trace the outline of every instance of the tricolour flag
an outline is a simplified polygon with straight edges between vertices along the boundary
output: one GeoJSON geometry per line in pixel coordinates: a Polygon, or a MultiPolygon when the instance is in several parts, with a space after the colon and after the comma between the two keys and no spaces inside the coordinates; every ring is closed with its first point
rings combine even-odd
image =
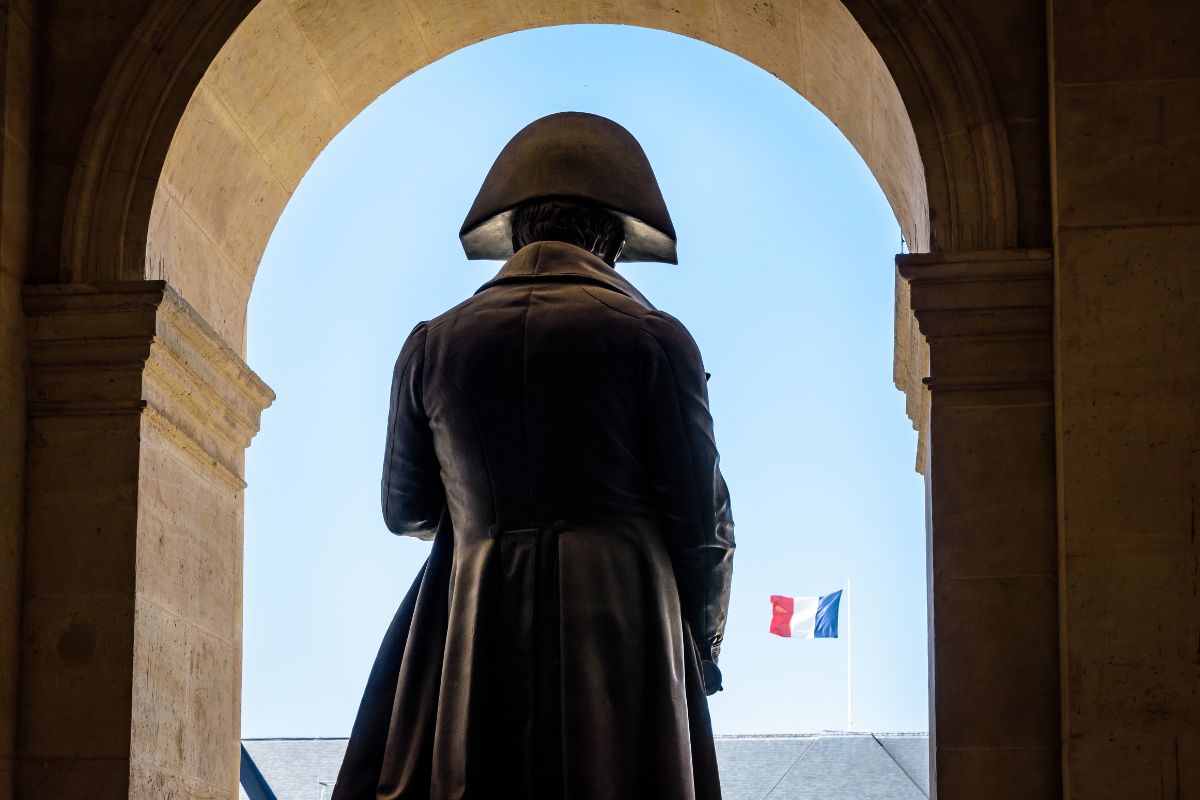
{"type": "Polygon", "coordinates": [[[813,638],[837,638],[839,610],[842,591],[838,590],[828,595],[817,597],[795,597],[772,595],[771,600],[773,614],[769,633],[784,637],[813,638]]]}

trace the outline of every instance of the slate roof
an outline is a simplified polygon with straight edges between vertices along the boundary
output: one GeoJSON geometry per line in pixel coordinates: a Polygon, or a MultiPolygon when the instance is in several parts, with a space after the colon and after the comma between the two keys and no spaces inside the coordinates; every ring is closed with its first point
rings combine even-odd
{"type": "MultiPolygon", "coordinates": [[[[715,737],[722,778],[723,800],[923,800],[929,796],[928,767],[928,737],[924,734],[883,734],[828,732],[822,734],[715,737]]],[[[345,748],[347,739],[249,739],[242,742],[279,800],[328,800],[345,748]]]]}

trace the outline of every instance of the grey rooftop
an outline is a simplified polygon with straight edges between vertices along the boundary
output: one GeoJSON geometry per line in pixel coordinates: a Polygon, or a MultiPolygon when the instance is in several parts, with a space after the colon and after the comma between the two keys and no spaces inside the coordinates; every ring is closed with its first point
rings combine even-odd
{"type": "MultiPolygon", "coordinates": [[[[744,736],[716,736],[724,800],[922,800],[929,797],[928,762],[928,738],[926,734],[886,734],[828,732],[817,734],[744,736]]],[[[245,747],[278,800],[328,800],[346,745],[346,738],[244,739],[245,747]]]]}

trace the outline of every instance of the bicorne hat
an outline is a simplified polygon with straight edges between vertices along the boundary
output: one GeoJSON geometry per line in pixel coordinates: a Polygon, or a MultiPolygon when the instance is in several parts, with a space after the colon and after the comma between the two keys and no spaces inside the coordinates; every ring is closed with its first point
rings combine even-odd
{"type": "Polygon", "coordinates": [[[538,119],[519,131],[502,150],[487,175],[461,229],[460,239],[468,259],[506,259],[513,254],[511,220],[515,207],[529,200],[557,198],[582,198],[598,204],[615,213],[624,222],[625,244],[619,260],[677,263],[675,231],[652,168],[640,144],[624,127],[602,116],[579,112],[561,112],[538,119]]]}

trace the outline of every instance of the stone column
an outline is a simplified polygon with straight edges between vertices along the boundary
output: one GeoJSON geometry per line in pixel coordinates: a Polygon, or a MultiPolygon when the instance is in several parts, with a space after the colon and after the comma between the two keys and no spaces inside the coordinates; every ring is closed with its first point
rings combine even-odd
{"type": "Polygon", "coordinates": [[[898,256],[897,261],[929,358],[926,478],[932,492],[928,511],[931,717],[931,776],[937,798],[1048,800],[1061,797],[1059,713],[1058,576],[1052,335],[1052,265],[1050,253],[1041,249],[983,252],[937,253],[898,256]]]}
{"type": "Polygon", "coordinates": [[[23,630],[17,795],[27,800],[82,798],[235,798],[238,763],[242,609],[243,454],[274,394],[185,302],[161,280],[115,284],[28,286],[25,297],[30,355],[26,546],[24,555],[23,630]]]}

